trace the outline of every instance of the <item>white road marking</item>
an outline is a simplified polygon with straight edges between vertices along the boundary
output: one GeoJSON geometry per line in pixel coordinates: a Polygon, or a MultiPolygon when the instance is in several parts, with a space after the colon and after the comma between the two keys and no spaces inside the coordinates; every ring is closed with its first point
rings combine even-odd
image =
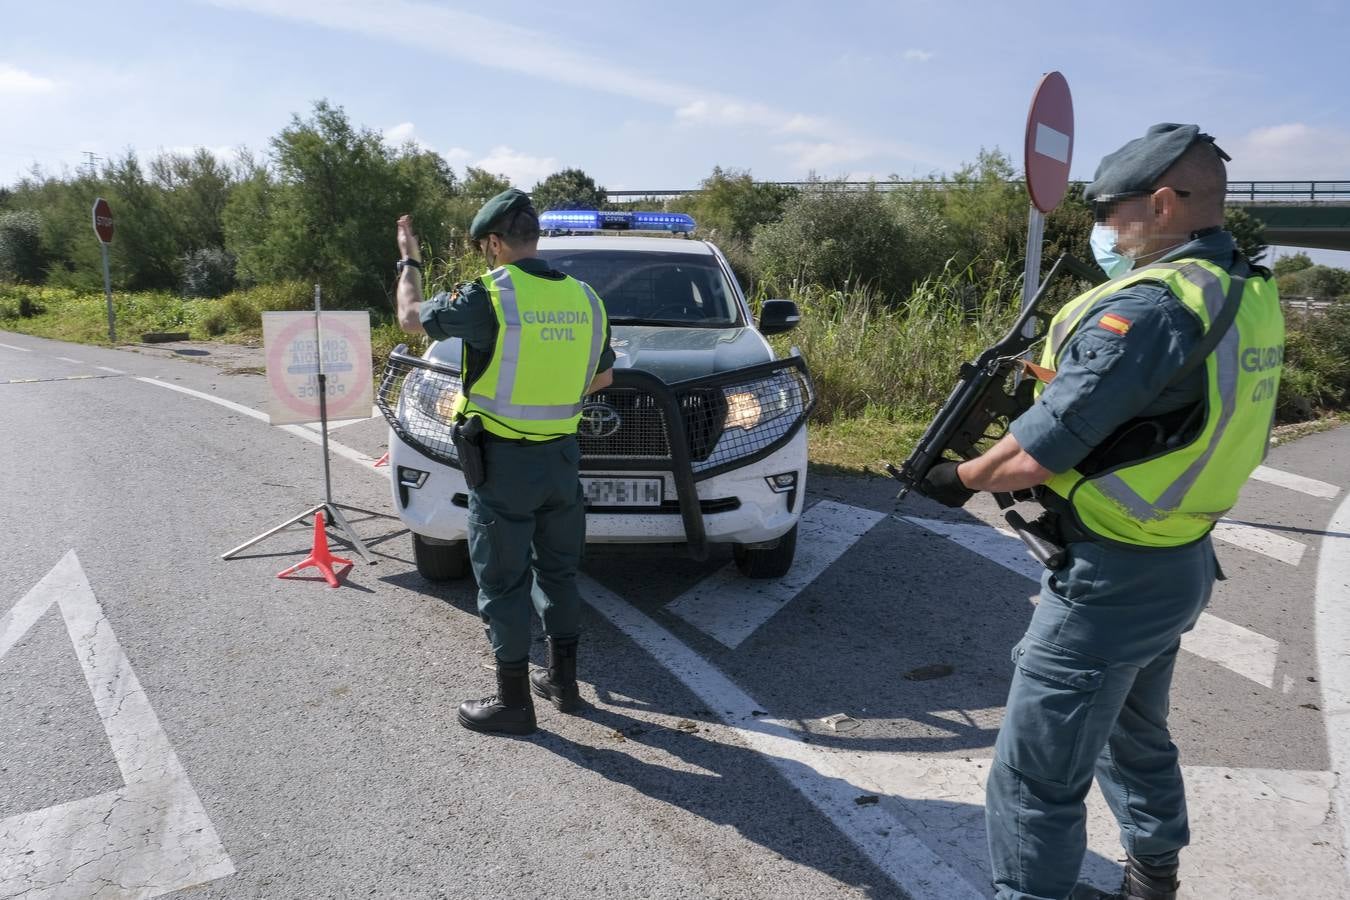
{"type": "Polygon", "coordinates": [[[122,375],[126,373],[124,371],[114,368],[103,366],[95,366],[95,368],[114,374],[122,375]]]}
{"type": "MultiPolygon", "coordinates": [[[[1196,627],[1182,637],[1181,649],[1220,665],[1267,688],[1273,688],[1279,644],[1270,638],[1207,613],[1202,613],[1196,627]]],[[[958,523],[904,516],[903,520],[940,535],[1008,569],[1038,582],[1044,569],[1029,553],[1019,539],[1010,532],[980,524],[958,523]]]]}
{"type": "MultiPolygon", "coordinates": [[[[361,417],[337,421],[330,421],[329,426],[329,432],[345,427],[381,417],[381,413],[378,407],[372,406],[371,414],[365,417],[361,417]]],[[[302,427],[304,427],[317,433],[321,433],[320,428],[318,424],[308,424],[302,427]]]]}
{"type": "MultiPolygon", "coordinates": [[[[211,402],[233,411],[270,424],[270,417],[265,413],[247,406],[210,394],[152,378],[137,377],[136,380],[159,387],[168,389],[211,402]]],[[[335,441],[330,438],[328,443],[332,453],[366,466],[371,466],[375,458],[335,441]]],[[[299,425],[278,426],[282,430],[321,446],[322,442],[322,434],[299,425]]]]}
{"type": "Polygon", "coordinates": [[[115,791],[12,816],[0,821],[0,897],[153,897],[230,875],[236,871],[95,596],[75,553],[71,550],[0,622],[0,656],[7,652],[54,603],[59,608],[125,784],[115,791]]]}
{"type": "Polygon", "coordinates": [[[887,514],[826,500],[819,502],[803,513],[800,521],[796,558],[786,577],[770,580],[750,580],[740,575],[733,563],[709,576],[665,607],[728,647],[736,648],[834,563],[887,514]]]}
{"type": "Polygon", "coordinates": [[[1306,549],[1305,545],[1270,531],[1252,526],[1221,519],[1216,525],[1212,533],[1213,538],[1235,546],[1264,555],[1291,566],[1298,566],[1306,549]]]}
{"type": "Polygon", "coordinates": [[[1219,663],[1230,670],[1270,689],[1275,688],[1275,673],[1281,644],[1273,639],[1205,612],[1197,622],[1193,630],[1182,636],[1182,648],[1188,652],[1219,663]]]}
{"type": "Polygon", "coordinates": [[[1340,488],[1333,484],[1261,465],[1253,471],[1251,478],[1320,498],[1333,499],[1338,495],[1340,488]]]}
{"type": "Polygon", "coordinates": [[[5,343],[0,343],[0,347],[21,352],[32,352],[31,349],[5,343]]]}
{"type": "Polygon", "coordinates": [[[973,523],[959,523],[908,516],[899,516],[902,520],[940,535],[965,548],[1008,569],[1035,581],[1040,582],[1044,567],[1032,557],[1026,547],[1011,530],[973,523]]]}
{"type": "MultiPolygon", "coordinates": [[[[1260,884],[1263,898],[1287,900],[1347,896],[1333,825],[1325,816],[1336,778],[1331,772],[1183,766],[1192,821],[1211,823],[1241,822],[1241,829],[1196,827],[1195,840],[1186,852],[1181,899],[1190,900],[1245,896],[1252,887],[1260,884]]],[[[987,881],[988,858],[983,807],[991,759],[872,751],[862,754],[844,748],[823,750],[841,776],[860,789],[878,795],[900,820],[914,827],[951,866],[969,879],[987,881]]],[[[1114,862],[1120,855],[1118,826],[1095,783],[1087,802],[1088,853],[1081,878],[1103,889],[1119,888],[1120,869],[1114,862]]]]}
{"type": "Polygon", "coordinates": [[[82,365],[87,364],[82,360],[61,356],[57,356],[53,358],[75,364],[82,365]]]}
{"type": "MultiPolygon", "coordinates": [[[[1318,566],[1315,600],[1315,631],[1322,702],[1322,713],[1326,727],[1332,771],[1342,773],[1334,792],[1336,809],[1342,832],[1342,847],[1350,850],[1350,714],[1350,602],[1350,541],[1329,536],[1335,533],[1350,533],[1350,496],[1340,504],[1327,527],[1328,536],[1323,538],[1318,566]]],[[[1344,856],[1346,871],[1350,876],[1350,852],[1344,856]]]]}
{"type": "Polygon", "coordinates": [[[835,765],[841,757],[803,740],[803,734],[782,722],[752,715],[764,707],[660,625],[584,574],[577,583],[588,603],[695,694],[750,749],[764,756],[783,778],[824,815],[877,866],[915,900],[971,900],[985,896],[921,840],[912,829],[888,814],[882,828],[875,808],[855,803],[862,791],[835,765]]]}

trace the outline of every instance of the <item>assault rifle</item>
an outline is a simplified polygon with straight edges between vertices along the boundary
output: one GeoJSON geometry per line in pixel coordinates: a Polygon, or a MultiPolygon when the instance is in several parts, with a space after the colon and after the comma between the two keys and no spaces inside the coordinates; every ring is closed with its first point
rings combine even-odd
{"type": "MultiPolygon", "coordinates": [[[[1009,423],[1033,404],[1034,378],[1024,378],[1024,360],[1029,350],[1046,337],[1054,313],[1041,307],[1051,285],[1065,272],[1096,285],[1105,281],[1100,270],[1066,254],[1058,258],[1011,330],[997,343],[980,355],[976,361],[962,364],[957,384],[908,458],[898,467],[887,463],[886,470],[902,484],[897,502],[922,483],[932,468],[950,455],[959,460],[969,460],[981,454],[981,444],[1004,436],[1009,423]]],[[[1063,561],[1063,550],[1055,546],[1052,536],[1037,522],[1028,522],[1017,512],[1008,508],[1018,501],[1035,499],[1032,491],[1015,494],[998,493],[994,495],[1011,527],[1045,566],[1057,569],[1063,561]]]]}

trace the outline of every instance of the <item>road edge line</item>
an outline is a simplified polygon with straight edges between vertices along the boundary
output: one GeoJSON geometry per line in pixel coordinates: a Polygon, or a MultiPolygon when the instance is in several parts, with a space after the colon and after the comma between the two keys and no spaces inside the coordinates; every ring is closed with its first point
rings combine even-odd
{"type": "Polygon", "coordinates": [[[1322,713],[1326,732],[1330,767],[1336,778],[1333,790],[1333,799],[1342,832],[1342,858],[1350,878],[1350,603],[1350,546],[1337,546],[1335,542],[1348,540],[1335,534],[1350,533],[1350,494],[1338,506],[1329,523],[1321,543],[1315,594],[1315,637],[1322,702],[1322,713]]]}

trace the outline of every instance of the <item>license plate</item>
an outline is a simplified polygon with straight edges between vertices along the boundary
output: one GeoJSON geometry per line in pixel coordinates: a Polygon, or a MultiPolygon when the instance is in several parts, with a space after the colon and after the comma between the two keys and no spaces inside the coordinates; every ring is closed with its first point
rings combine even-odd
{"type": "Polygon", "coordinates": [[[631,507],[660,506],[663,500],[663,480],[659,478],[582,478],[581,481],[585,495],[587,505],[597,507],[631,507]]]}

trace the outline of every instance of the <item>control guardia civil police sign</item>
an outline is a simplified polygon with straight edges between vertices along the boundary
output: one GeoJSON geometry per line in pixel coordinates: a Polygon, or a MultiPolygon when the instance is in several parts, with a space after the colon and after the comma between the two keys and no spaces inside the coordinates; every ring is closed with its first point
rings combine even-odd
{"type": "Polygon", "coordinates": [[[318,314],[319,324],[316,332],[314,312],[263,312],[264,345],[269,393],[269,418],[273,425],[318,422],[320,418],[318,373],[322,371],[326,381],[327,416],[330,421],[370,417],[373,400],[370,325],[368,312],[326,311],[318,314]]]}

